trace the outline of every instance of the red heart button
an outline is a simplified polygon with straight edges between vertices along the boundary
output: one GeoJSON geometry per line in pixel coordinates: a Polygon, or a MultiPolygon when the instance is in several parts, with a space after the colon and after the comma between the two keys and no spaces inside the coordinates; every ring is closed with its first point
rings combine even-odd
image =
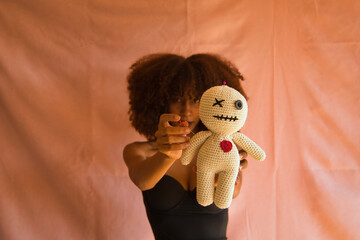
{"type": "Polygon", "coordinates": [[[224,152],[228,152],[232,150],[232,143],[230,141],[224,140],[220,143],[220,145],[221,147],[224,152]]]}

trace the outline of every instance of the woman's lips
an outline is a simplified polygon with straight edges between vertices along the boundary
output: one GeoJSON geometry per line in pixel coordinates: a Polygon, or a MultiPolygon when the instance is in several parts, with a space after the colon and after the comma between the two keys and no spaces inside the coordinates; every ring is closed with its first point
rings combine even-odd
{"type": "Polygon", "coordinates": [[[188,121],[184,120],[186,121],[180,121],[180,123],[183,122],[187,122],[189,127],[191,126],[193,122],[192,121],[188,121]]]}

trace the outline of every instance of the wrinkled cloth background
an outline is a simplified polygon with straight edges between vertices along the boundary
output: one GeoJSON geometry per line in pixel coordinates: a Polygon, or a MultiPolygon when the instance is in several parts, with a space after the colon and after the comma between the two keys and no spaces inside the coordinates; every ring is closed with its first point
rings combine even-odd
{"type": "Polygon", "coordinates": [[[130,1],[90,0],[84,1],[0,0],[0,239],[8,240],[19,239],[33,240],[44,239],[127,239],[142,240],[153,239],[140,192],[130,181],[122,156],[123,147],[130,142],[144,140],[130,125],[127,113],[129,107],[126,80],[129,66],[137,59],[146,54],[158,52],[169,52],[187,55],[202,52],[218,53],[234,62],[246,78],[244,85],[249,97],[249,114],[243,132],[266,150],[268,159],[260,163],[249,157],[249,166],[244,172],[242,189],[239,197],[232,202],[228,234],[230,240],[243,239],[267,240],[288,239],[360,239],[358,228],[360,223],[360,107],[360,0],[329,1],[311,0],[268,0],[156,1],[134,0],[130,1]]]}

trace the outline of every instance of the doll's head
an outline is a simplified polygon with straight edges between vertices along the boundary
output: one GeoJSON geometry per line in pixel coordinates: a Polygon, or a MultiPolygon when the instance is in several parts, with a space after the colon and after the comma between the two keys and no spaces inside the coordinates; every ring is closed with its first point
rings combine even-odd
{"type": "Polygon", "coordinates": [[[248,108],[246,100],[244,96],[239,92],[233,88],[224,85],[220,86],[216,86],[209,89],[204,92],[200,100],[199,112],[200,118],[204,125],[211,131],[218,134],[225,135],[229,135],[236,132],[244,125],[247,115],[248,108]]]}

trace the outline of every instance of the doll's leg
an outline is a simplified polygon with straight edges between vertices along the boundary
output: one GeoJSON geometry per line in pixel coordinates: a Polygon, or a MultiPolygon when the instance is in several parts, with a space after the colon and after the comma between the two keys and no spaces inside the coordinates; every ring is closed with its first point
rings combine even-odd
{"type": "Polygon", "coordinates": [[[203,206],[207,206],[213,203],[214,195],[214,184],[215,174],[210,172],[204,171],[199,171],[198,169],[197,174],[197,200],[199,204],[203,206]]]}
{"type": "Polygon", "coordinates": [[[232,200],[234,189],[235,182],[238,172],[239,171],[224,171],[219,174],[219,178],[215,194],[215,199],[214,201],[216,206],[220,208],[228,208],[230,205],[232,200]]]}

